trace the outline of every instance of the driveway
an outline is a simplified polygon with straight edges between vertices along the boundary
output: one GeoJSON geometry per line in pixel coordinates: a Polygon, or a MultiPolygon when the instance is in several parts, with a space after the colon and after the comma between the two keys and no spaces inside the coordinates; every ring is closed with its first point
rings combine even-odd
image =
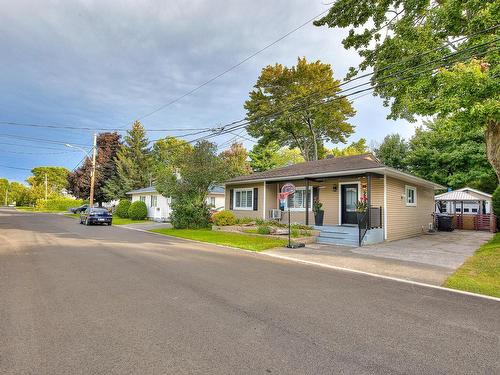
{"type": "Polygon", "coordinates": [[[313,244],[301,249],[276,249],[265,252],[270,255],[346,268],[393,277],[436,285],[440,285],[482,244],[486,242],[492,237],[492,233],[477,231],[462,231],[456,230],[452,232],[440,232],[418,236],[412,238],[356,248],[340,246],[313,244]]]}
{"type": "Polygon", "coordinates": [[[251,252],[198,243],[114,226],[84,226],[58,215],[21,213],[0,209],[0,375],[27,374],[252,374],[499,374],[498,354],[500,324],[497,301],[357,274],[304,265],[251,252]]]}

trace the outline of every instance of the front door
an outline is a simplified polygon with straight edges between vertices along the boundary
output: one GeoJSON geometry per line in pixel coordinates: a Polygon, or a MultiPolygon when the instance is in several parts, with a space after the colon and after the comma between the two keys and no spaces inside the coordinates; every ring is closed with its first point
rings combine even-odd
{"type": "Polygon", "coordinates": [[[357,224],[356,205],[358,198],[358,184],[345,184],[341,186],[341,224],[357,224]]]}

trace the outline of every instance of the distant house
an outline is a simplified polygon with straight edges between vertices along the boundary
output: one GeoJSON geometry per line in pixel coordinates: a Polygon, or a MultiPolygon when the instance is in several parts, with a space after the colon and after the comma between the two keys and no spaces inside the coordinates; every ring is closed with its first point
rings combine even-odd
{"type": "MultiPolygon", "coordinates": [[[[171,198],[165,197],[156,191],[155,187],[152,186],[127,192],[131,197],[131,202],[140,201],[144,201],[148,209],[148,218],[157,221],[169,221],[171,210],[170,206],[171,202],[171,198]]],[[[224,198],[224,187],[218,186],[214,186],[209,191],[206,201],[210,207],[216,210],[223,210],[225,201],[224,198]]]]}
{"type": "Polygon", "coordinates": [[[372,153],[353,156],[339,157],[302,163],[234,178],[226,182],[226,208],[230,209],[237,217],[252,217],[266,220],[278,218],[283,222],[288,222],[288,207],[292,222],[310,225],[315,224],[312,207],[314,201],[320,202],[324,211],[324,222],[318,228],[322,233],[317,242],[355,245],[365,243],[372,243],[409,237],[426,231],[433,222],[434,204],[434,190],[444,188],[440,185],[384,165],[372,153]],[[285,183],[293,183],[296,188],[295,194],[284,202],[284,212],[280,210],[279,192],[285,183]],[[357,222],[362,215],[357,215],[356,204],[362,197],[366,197],[369,208],[359,227],[357,222]]]}
{"type": "Polygon", "coordinates": [[[435,196],[436,206],[436,211],[441,213],[458,214],[463,213],[464,215],[491,214],[492,195],[478,190],[467,187],[463,188],[441,194],[435,196]]]}

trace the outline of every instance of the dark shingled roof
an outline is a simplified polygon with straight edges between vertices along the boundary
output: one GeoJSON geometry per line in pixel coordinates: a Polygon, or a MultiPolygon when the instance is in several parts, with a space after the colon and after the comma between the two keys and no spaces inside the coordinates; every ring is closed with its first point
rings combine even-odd
{"type": "Polygon", "coordinates": [[[305,162],[271,170],[236,177],[227,181],[226,183],[244,182],[249,181],[265,179],[285,178],[289,177],[340,172],[354,170],[361,170],[375,168],[386,167],[372,153],[358,155],[341,157],[328,158],[316,161],[305,162]]]}

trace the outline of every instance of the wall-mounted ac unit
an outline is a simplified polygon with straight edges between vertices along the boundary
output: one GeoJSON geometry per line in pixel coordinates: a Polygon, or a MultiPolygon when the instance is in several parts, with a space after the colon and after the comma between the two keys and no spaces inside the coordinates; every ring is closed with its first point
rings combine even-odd
{"type": "Polygon", "coordinates": [[[273,219],[277,219],[277,220],[281,219],[281,217],[282,211],[278,209],[271,209],[270,212],[270,218],[273,219]]]}

